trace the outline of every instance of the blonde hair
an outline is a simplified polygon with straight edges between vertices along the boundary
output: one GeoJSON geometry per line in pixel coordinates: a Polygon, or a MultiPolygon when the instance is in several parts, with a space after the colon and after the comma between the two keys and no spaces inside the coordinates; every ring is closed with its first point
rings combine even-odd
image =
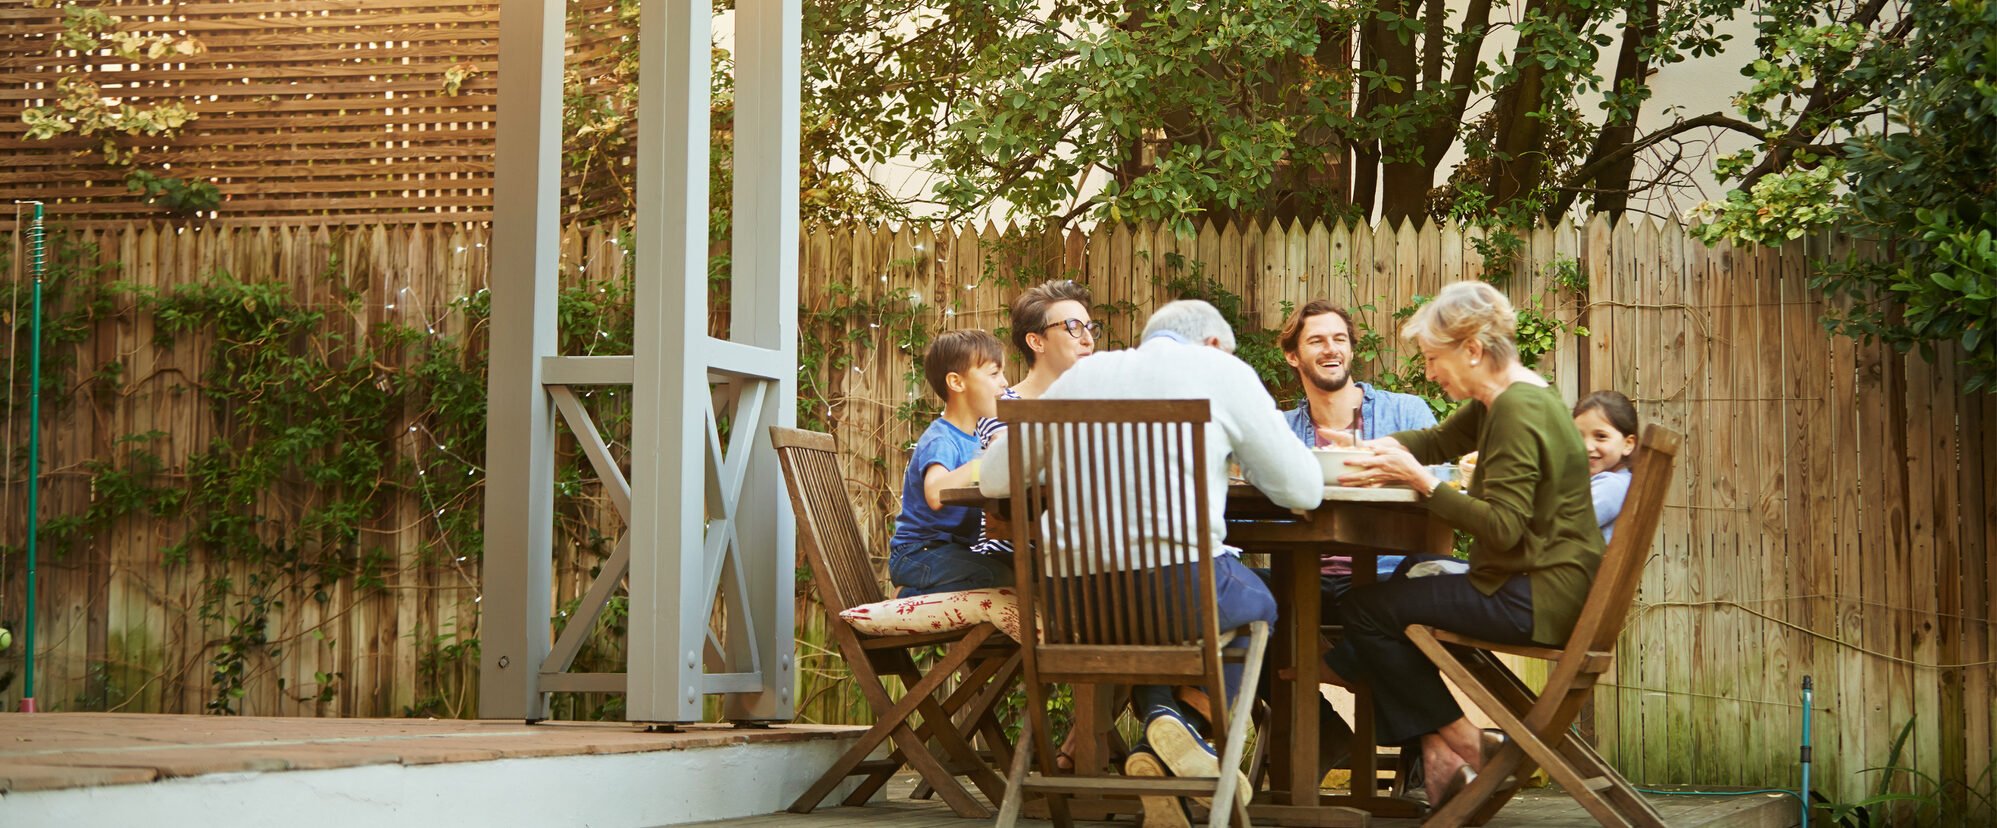
{"type": "Polygon", "coordinates": [[[1491,285],[1481,281],[1467,280],[1448,284],[1428,303],[1419,308],[1403,327],[1401,334],[1403,339],[1425,347],[1458,347],[1472,340],[1479,342],[1484,352],[1502,365],[1516,362],[1518,356],[1516,342],[1516,319],[1513,306],[1503,294],[1491,285]]]}

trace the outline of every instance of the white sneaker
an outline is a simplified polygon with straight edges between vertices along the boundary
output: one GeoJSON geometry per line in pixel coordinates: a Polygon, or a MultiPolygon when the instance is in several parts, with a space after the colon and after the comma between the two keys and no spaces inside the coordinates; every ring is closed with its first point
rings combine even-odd
{"type": "MultiPolygon", "coordinates": [[[[1146,726],[1145,742],[1174,776],[1194,778],[1218,778],[1220,773],[1219,757],[1195,728],[1174,710],[1162,706],[1154,708],[1146,726]]],[[[1238,783],[1235,796],[1245,807],[1252,799],[1252,791],[1246,774],[1237,769],[1238,783]]],[[[1210,805],[1210,797],[1196,797],[1195,802],[1205,806],[1210,805]]]]}
{"type": "MultiPolygon", "coordinates": [[[[1190,828],[1190,822],[1178,797],[1158,795],[1139,796],[1143,812],[1139,823],[1142,828],[1190,828]]],[[[1164,778],[1169,772],[1156,755],[1147,751],[1139,750],[1131,753],[1125,762],[1123,770],[1126,777],[1164,778]]]]}

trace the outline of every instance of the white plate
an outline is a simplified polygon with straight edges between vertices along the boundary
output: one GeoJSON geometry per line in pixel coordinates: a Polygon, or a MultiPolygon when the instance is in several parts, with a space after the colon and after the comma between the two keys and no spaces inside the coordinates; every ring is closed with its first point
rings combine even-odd
{"type": "Polygon", "coordinates": [[[1323,499],[1350,502],[1417,502],[1421,499],[1418,493],[1411,488],[1399,487],[1350,487],[1333,485],[1325,487],[1323,499]]]}

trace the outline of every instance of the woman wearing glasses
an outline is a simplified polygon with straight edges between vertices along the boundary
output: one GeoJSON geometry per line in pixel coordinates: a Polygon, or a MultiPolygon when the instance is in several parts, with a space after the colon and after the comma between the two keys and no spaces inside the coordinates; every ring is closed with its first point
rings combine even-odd
{"type": "MultiPolygon", "coordinates": [[[[1103,325],[1091,319],[1088,304],[1092,296],[1086,288],[1071,280],[1052,280],[1027,289],[1014,299],[1011,308],[1011,340],[1028,367],[1027,375],[1006,389],[1000,399],[1037,399],[1057,379],[1082,358],[1093,353],[1103,325]]],[[[981,446],[988,446],[1004,424],[993,417],[978,423],[976,434],[981,446]]],[[[1010,547],[1003,542],[988,540],[980,545],[991,551],[1010,552],[1010,547]]]]}
{"type": "Polygon", "coordinates": [[[1086,288],[1068,279],[1046,282],[1025,291],[1015,298],[1011,311],[1011,340],[1028,367],[1028,374],[1012,387],[1019,398],[1035,399],[1081,358],[1093,353],[1102,326],[1091,318],[1089,308],[1091,296],[1086,288]]]}
{"type": "MultiPolygon", "coordinates": [[[[1000,399],[1035,399],[1082,358],[1092,354],[1103,325],[1091,319],[1089,308],[1091,292],[1072,280],[1052,280],[1025,290],[1012,302],[1010,325],[1012,342],[1029,368],[1025,377],[1009,386],[1000,399]]],[[[986,535],[973,547],[974,551],[1009,558],[1013,551],[1009,540],[986,535]]],[[[981,448],[988,447],[1005,424],[993,417],[979,422],[976,432],[981,448]]],[[[1070,733],[1057,753],[1056,764],[1064,772],[1073,770],[1074,733],[1070,733]]]]}
{"type": "MultiPolygon", "coordinates": [[[[1103,325],[1091,319],[1088,304],[1092,296],[1086,288],[1071,280],[1052,280],[1027,289],[1014,299],[1011,308],[1011,340],[1028,367],[1027,375],[1006,389],[1000,399],[1037,399],[1057,379],[1082,358],[1093,353],[1103,325]]],[[[993,417],[978,423],[976,434],[981,446],[988,446],[1004,424],[993,417]]],[[[979,545],[988,551],[1009,552],[1011,548],[1002,541],[988,540],[979,545]]]]}

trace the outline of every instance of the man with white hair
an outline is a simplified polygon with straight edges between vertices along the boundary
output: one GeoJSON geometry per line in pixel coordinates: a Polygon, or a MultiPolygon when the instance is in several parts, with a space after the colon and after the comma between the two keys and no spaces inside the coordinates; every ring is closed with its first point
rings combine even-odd
{"type": "MultiPolygon", "coordinates": [[[[1224,543],[1228,455],[1233,454],[1249,480],[1279,506],[1307,510],[1320,504],[1324,486],[1321,468],[1306,447],[1294,437],[1274,401],[1250,366],[1234,356],[1235,334],[1213,305],[1195,299],[1164,304],[1149,318],[1138,348],[1097,354],[1079,362],[1048,387],[1042,399],[1208,399],[1212,409],[1206,437],[1210,522],[1219,628],[1234,629],[1255,621],[1276,622],[1276,602],[1268,587],[1224,543]]],[[[1207,777],[1218,775],[1218,758],[1165,686],[1133,687],[1133,702],[1147,722],[1145,742],[1154,753],[1134,752],[1124,770],[1129,775],[1161,775],[1160,762],[1178,776],[1207,777]]],[[[1011,492],[1007,462],[985,462],[981,492],[988,497],[1005,497],[1011,492]]],[[[1155,797],[1146,799],[1146,823],[1185,824],[1176,802],[1165,798],[1170,813],[1161,812],[1155,797]]],[[[1234,663],[1224,679],[1230,698],[1239,687],[1241,667],[1234,663]]],[[[1005,456],[1007,435],[1001,435],[988,450],[994,458],[1005,456]]],[[[1187,538],[1187,547],[1195,547],[1198,539],[1187,538]]]]}

